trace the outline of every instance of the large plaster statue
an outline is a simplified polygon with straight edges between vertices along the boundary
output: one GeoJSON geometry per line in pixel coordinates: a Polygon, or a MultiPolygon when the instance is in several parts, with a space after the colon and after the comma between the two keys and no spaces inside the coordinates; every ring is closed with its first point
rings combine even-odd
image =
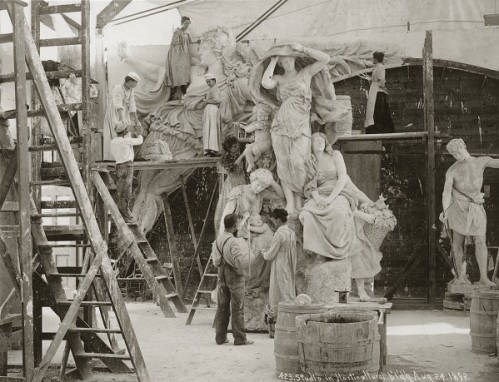
{"type": "Polygon", "coordinates": [[[330,57],[325,53],[296,44],[274,47],[264,55],[263,60],[254,69],[250,83],[255,99],[259,102],[265,102],[278,108],[271,125],[272,146],[276,157],[277,171],[286,199],[286,208],[291,215],[302,207],[303,190],[307,179],[307,173],[306,164],[310,158],[311,148],[311,111],[314,118],[324,123],[340,119],[346,111],[339,113],[334,111],[335,101],[334,89],[329,74],[326,70],[330,57]]]}
{"type": "Polygon", "coordinates": [[[310,179],[305,189],[305,194],[308,199],[299,217],[303,225],[303,250],[334,260],[342,260],[350,258],[352,262],[352,277],[356,280],[360,299],[364,300],[369,298],[364,288],[364,279],[372,277],[381,270],[380,266],[381,254],[368,239],[364,231],[364,226],[366,222],[370,224],[374,223],[374,216],[361,211],[358,207],[369,205],[373,203],[368,197],[353,184],[348,175],[343,158],[340,152],[331,148],[327,143],[325,135],[321,133],[314,133],[312,140],[312,146],[313,154],[310,167],[310,179]]]}
{"type": "Polygon", "coordinates": [[[444,188],[442,196],[442,203],[443,211],[440,218],[451,232],[451,239],[452,251],[457,274],[457,278],[454,282],[460,284],[470,284],[466,274],[466,262],[463,261],[465,238],[469,237],[473,239],[475,246],[475,254],[480,273],[480,284],[487,286],[497,285],[489,279],[487,273],[487,263],[486,226],[487,220],[485,210],[483,206],[485,196],[481,192],[484,171],[486,167],[499,168],[499,159],[493,159],[487,156],[481,157],[473,157],[468,153],[465,143],[462,139],[452,139],[447,145],[447,150],[457,161],[447,170],[444,188]]]}
{"type": "MultiPolygon", "coordinates": [[[[191,75],[191,83],[182,101],[174,101],[164,102],[153,113],[150,131],[144,142],[140,155],[146,159],[152,153],[156,156],[158,143],[162,141],[167,142],[174,159],[179,160],[193,158],[202,154],[202,122],[205,104],[203,99],[209,88],[204,78],[204,72],[208,71],[216,76],[216,85],[219,89],[223,100],[219,106],[219,113],[222,123],[222,136],[226,135],[230,122],[247,116],[245,106],[251,99],[248,87],[249,66],[235,52],[235,41],[228,31],[223,28],[217,28],[202,35],[199,51],[200,59],[203,64],[198,71],[192,70],[191,75]]],[[[142,172],[140,176],[140,186],[134,207],[134,214],[141,210],[139,223],[145,231],[149,231],[155,222],[161,210],[161,195],[171,191],[178,187],[181,175],[188,175],[191,170],[179,169],[162,170],[142,172]]],[[[148,102],[141,102],[142,95],[137,94],[137,107],[139,111],[147,111],[147,106],[142,110],[140,105],[144,105],[148,102]]]]}

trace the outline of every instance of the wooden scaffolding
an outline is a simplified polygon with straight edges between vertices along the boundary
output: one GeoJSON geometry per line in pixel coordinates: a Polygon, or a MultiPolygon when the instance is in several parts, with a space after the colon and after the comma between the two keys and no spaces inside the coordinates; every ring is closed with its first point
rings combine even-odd
{"type": "MultiPolygon", "coordinates": [[[[90,98],[89,94],[90,72],[89,54],[90,6],[89,0],[82,0],[78,3],[50,6],[44,1],[32,1],[32,31],[28,26],[24,13],[25,2],[15,0],[0,2],[0,11],[8,11],[13,27],[13,33],[0,36],[1,43],[13,42],[14,58],[14,73],[2,76],[2,82],[15,81],[16,110],[4,112],[2,118],[16,118],[17,140],[15,150],[7,152],[10,163],[0,182],[0,208],[12,186],[17,197],[18,227],[18,263],[6,264],[19,294],[22,310],[23,376],[0,376],[1,381],[42,381],[60,345],[66,341],[60,372],[62,376],[66,373],[66,365],[71,352],[77,368],[67,372],[84,379],[93,373],[91,360],[99,360],[113,373],[135,373],[139,381],[150,381],[142,354],[116,279],[115,273],[107,253],[107,244],[102,235],[94,212],[90,172],[91,131],[89,122],[90,98]],[[43,202],[41,197],[42,185],[70,185],[75,200],[63,206],[74,208],[83,224],[78,226],[63,226],[47,227],[42,218],[54,216],[54,212],[42,213],[44,208],[61,208],[64,204],[43,202]],[[81,45],[82,69],[51,72],[48,76],[38,54],[41,46],[81,45]],[[80,22],[67,18],[77,32],[74,38],[42,39],[40,35],[40,15],[78,13],[80,22]],[[57,105],[47,78],[68,78],[71,74],[81,77],[82,86],[81,102],[73,105],[57,105]],[[84,248],[84,258],[82,266],[72,272],[63,271],[56,266],[53,249],[68,245],[56,243],[60,240],[70,240],[84,243],[75,245],[84,248]],[[41,179],[42,152],[56,149],[65,179],[41,179]],[[80,143],[71,145],[61,114],[69,110],[81,110],[84,123],[80,127],[80,143]],[[42,329],[42,310],[44,306],[50,307],[62,321],[56,333],[45,333],[42,329]],[[40,134],[38,121],[33,121],[33,130],[30,135],[28,117],[44,116],[47,120],[53,137],[53,143],[47,144],[39,141],[40,134]],[[63,278],[76,278],[78,287],[72,296],[68,296],[62,285],[63,278]],[[28,98],[27,79],[32,81],[31,111],[27,110],[28,98]],[[51,340],[47,351],[42,355],[42,340],[51,340]],[[100,311],[102,325],[93,319],[96,308],[100,311]],[[110,325],[111,310],[114,314],[115,328],[110,325]],[[118,351],[119,344],[126,346],[126,352],[118,351]],[[115,334],[122,335],[122,343],[117,342],[115,334]],[[76,158],[75,153],[79,154],[80,162],[76,158]],[[107,336],[107,342],[100,336],[107,336]]],[[[9,259],[2,246],[2,259],[9,259]]]]}

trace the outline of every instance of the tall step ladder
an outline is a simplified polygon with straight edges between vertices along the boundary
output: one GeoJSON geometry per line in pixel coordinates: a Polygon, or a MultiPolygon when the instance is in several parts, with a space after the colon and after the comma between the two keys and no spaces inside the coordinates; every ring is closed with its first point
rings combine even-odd
{"type": "MultiPolygon", "coordinates": [[[[107,251],[107,245],[101,234],[86,187],[57,106],[41,62],[37,46],[26,21],[23,8],[27,4],[17,0],[0,1],[0,10],[7,10],[13,23],[14,59],[15,73],[11,76],[15,82],[16,110],[12,114],[17,120],[17,179],[16,184],[19,207],[19,255],[23,322],[23,365],[25,380],[39,382],[43,381],[51,362],[63,340],[68,339],[63,361],[64,365],[71,350],[80,378],[89,378],[92,372],[90,360],[102,360],[112,372],[127,372],[131,369],[123,361],[130,361],[139,381],[150,381],[143,357],[116,279],[107,251]],[[88,238],[89,248],[82,273],[60,273],[56,267],[51,240],[42,223],[42,216],[29,187],[46,185],[40,179],[30,183],[30,159],[25,63],[29,69],[42,109],[30,111],[31,115],[45,114],[75,199],[75,203],[83,221],[80,231],[62,229],[53,234],[53,238],[78,239],[88,238]],[[40,291],[47,300],[51,300],[50,306],[61,318],[61,323],[41,361],[35,366],[33,343],[34,330],[41,331],[41,327],[34,328],[31,308],[35,305],[33,295],[33,269],[40,271],[40,291]],[[82,306],[107,306],[113,309],[119,329],[93,328],[78,315],[82,306]],[[121,333],[129,355],[117,354],[99,337],[98,333],[113,334],[121,333]],[[70,300],[62,287],[62,277],[74,277],[80,280],[78,289],[70,300]],[[92,286],[97,300],[85,300],[92,286]],[[33,266],[32,252],[34,246],[37,256],[33,266]]],[[[68,44],[81,44],[83,61],[82,72],[82,106],[84,121],[88,123],[89,79],[89,21],[90,7],[89,0],[82,0],[81,3],[49,6],[44,2],[35,2],[35,10],[38,14],[49,14],[65,12],[79,12],[81,16],[79,37],[69,39],[39,40],[40,46],[52,46],[68,44]]],[[[90,136],[88,126],[83,126],[85,147],[88,153],[90,136]]],[[[83,174],[88,175],[89,164],[88,155],[83,155],[83,174]]],[[[0,188],[10,180],[4,175],[0,188]]],[[[35,35],[39,24],[34,23],[35,35]]],[[[0,205],[5,200],[0,198],[0,205]]]]}
{"type": "Polygon", "coordinates": [[[170,303],[173,303],[178,312],[187,314],[187,310],[183,302],[171,280],[170,272],[161,265],[159,259],[140,228],[135,224],[126,224],[119,210],[101,176],[97,171],[93,171],[92,176],[93,183],[100,197],[104,211],[103,215],[107,216],[108,212],[117,229],[122,241],[127,248],[136,264],[139,268],[148,286],[152,292],[155,300],[158,304],[166,317],[176,317],[170,303]]]}
{"type": "Polygon", "coordinates": [[[217,285],[217,281],[218,273],[217,269],[214,265],[212,256],[211,254],[204,269],[201,279],[194,296],[188,316],[186,322],[186,326],[191,324],[195,314],[199,310],[207,310],[216,311],[216,306],[214,306],[211,300],[211,294],[217,285]],[[206,306],[200,306],[200,302],[203,296],[206,302],[206,306]]]}

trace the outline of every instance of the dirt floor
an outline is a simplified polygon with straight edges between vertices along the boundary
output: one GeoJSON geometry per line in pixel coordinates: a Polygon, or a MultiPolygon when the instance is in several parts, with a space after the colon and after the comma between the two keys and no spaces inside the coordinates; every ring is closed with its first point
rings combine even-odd
{"type": "MultiPolygon", "coordinates": [[[[201,311],[197,313],[191,326],[185,326],[186,314],[178,314],[176,318],[164,318],[158,307],[150,303],[129,303],[128,308],[153,382],[172,381],[221,381],[254,382],[277,381],[274,369],[273,340],[264,334],[248,334],[249,338],[256,342],[249,346],[233,346],[232,343],[218,346],[214,343],[214,332],[211,326],[214,312],[208,311],[201,311]]],[[[384,381],[439,381],[443,380],[450,381],[499,382],[499,362],[497,358],[472,353],[469,332],[469,316],[461,312],[437,311],[395,311],[390,314],[388,322],[388,369],[384,381]],[[444,379],[432,373],[454,373],[453,378],[444,379]],[[403,372],[411,374],[412,378],[396,376],[403,372]],[[420,377],[414,379],[414,372],[420,377]]],[[[57,322],[52,315],[47,315],[46,326],[55,328],[57,322]]],[[[110,380],[115,381],[134,380],[126,378],[105,378],[101,376],[96,381],[110,380]]],[[[20,354],[10,354],[11,361],[20,354]]]]}

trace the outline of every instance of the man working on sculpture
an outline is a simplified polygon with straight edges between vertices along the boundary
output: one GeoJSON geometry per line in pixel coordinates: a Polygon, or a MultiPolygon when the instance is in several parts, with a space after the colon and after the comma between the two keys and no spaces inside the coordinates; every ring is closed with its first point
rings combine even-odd
{"type": "Polygon", "coordinates": [[[470,283],[466,275],[466,262],[463,261],[465,238],[472,237],[475,245],[475,254],[480,273],[480,284],[487,286],[496,286],[487,276],[487,258],[488,254],[486,242],[486,214],[483,206],[484,200],[481,190],[483,182],[483,174],[486,167],[499,168],[499,159],[493,159],[489,157],[473,157],[468,153],[465,143],[462,139],[452,139],[447,145],[447,150],[457,161],[447,170],[445,183],[442,198],[443,211],[440,218],[452,233],[451,241],[458,282],[470,283]]]}
{"type": "Polygon", "coordinates": [[[135,89],[140,79],[139,75],[134,72],[129,72],[126,76],[123,83],[115,86],[110,96],[104,121],[103,134],[104,147],[103,156],[103,160],[114,160],[110,152],[109,147],[110,142],[116,135],[116,128],[123,125],[131,132],[137,132],[141,133],[141,125],[137,115],[137,110],[135,102],[135,89]],[[130,131],[135,126],[136,131],[130,131]]]}
{"type": "Polygon", "coordinates": [[[218,267],[218,284],[216,322],[216,344],[221,345],[228,342],[227,333],[229,318],[231,316],[231,323],[234,340],[234,345],[248,345],[254,343],[246,338],[244,322],[244,309],[245,279],[244,270],[248,265],[249,257],[256,257],[256,255],[247,255],[243,254],[238,240],[235,236],[240,222],[239,215],[235,214],[230,214],[225,216],[224,221],[224,226],[225,230],[217,239],[213,245],[213,249],[212,253],[214,265],[218,267]]]}

